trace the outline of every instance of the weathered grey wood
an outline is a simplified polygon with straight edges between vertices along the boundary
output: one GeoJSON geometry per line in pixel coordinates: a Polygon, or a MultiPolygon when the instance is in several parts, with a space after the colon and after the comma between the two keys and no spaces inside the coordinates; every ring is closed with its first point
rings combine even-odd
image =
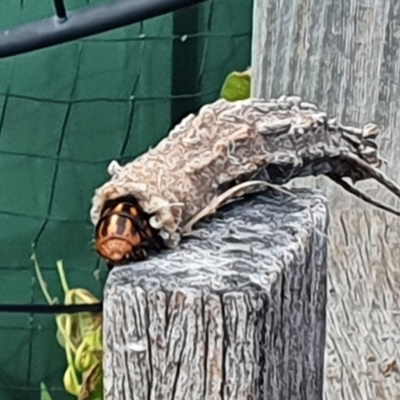
{"type": "MultiPolygon", "coordinates": [[[[398,183],[400,132],[400,2],[385,0],[255,0],[252,68],[254,97],[275,97],[284,94],[296,94],[317,104],[331,115],[336,113],[344,124],[361,124],[374,120],[383,130],[379,143],[382,157],[388,162],[381,168],[398,183]]],[[[400,320],[399,316],[400,302],[399,290],[400,284],[399,254],[400,220],[361,202],[324,178],[300,180],[295,186],[321,187],[328,196],[332,216],[331,231],[331,259],[329,271],[330,290],[327,331],[325,399],[385,399],[400,398],[400,376],[396,371],[396,361],[400,356],[400,320]]],[[[356,185],[374,197],[389,204],[400,205],[386,192],[372,181],[356,185]]]]}
{"type": "Polygon", "coordinates": [[[210,219],[199,223],[194,237],[185,239],[177,249],[165,251],[145,261],[121,268],[116,268],[110,273],[105,289],[104,311],[105,381],[105,400],[206,400],[262,400],[321,400],[322,393],[325,335],[327,232],[329,221],[325,198],[315,191],[295,189],[292,196],[270,191],[227,206],[210,219]]]}

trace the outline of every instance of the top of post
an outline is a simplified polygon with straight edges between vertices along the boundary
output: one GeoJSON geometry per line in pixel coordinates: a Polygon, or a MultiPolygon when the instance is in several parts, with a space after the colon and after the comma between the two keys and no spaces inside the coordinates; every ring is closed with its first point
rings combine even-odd
{"type": "Polygon", "coordinates": [[[285,266],[292,263],[304,251],[316,229],[321,235],[327,232],[328,214],[325,196],[314,190],[292,189],[292,196],[272,190],[268,190],[261,193],[227,205],[218,211],[213,217],[198,223],[191,237],[185,238],[176,249],[163,251],[145,261],[133,263],[126,266],[114,268],[108,278],[106,289],[117,286],[120,290],[123,286],[140,286],[146,290],[157,289],[168,290],[191,288],[220,293],[227,291],[249,289],[268,293],[285,266]]]}

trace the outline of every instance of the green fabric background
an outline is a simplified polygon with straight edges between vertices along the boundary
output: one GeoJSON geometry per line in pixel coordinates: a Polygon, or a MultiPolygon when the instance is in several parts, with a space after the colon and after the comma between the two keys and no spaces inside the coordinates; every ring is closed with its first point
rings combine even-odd
{"type": "MultiPolygon", "coordinates": [[[[62,299],[62,293],[56,269],[56,260],[63,259],[70,287],[85,287],[101,298],[106,271],[93,250],[89,210],[94,189],[107,179],[106,167],[111,160],[129,161],[156,144],[183,116],[216,99],[226,75],[234,70],[243,70],[250,65],[252,0],[211,0],[203,4],[104,34],[28,54],[0,60],[0,303],[45,303],[37,282],[30,259],[32,242],[36,242],[38,259],[52,294],[62,299]],[[100,267],[102,272],[100,280],[93,273],[100,267]]],[[[62,377],[66,364],[63,351],[56,342],[54,316],[0,314],[0,400],[18,400],[39,399],[39,385],[42,380],[51,390],[54,400],[72,399],[62,389],[62,377]]],[[[0,6],[0,30],[23,23],[53,16],[51,0],[2,0],[0,6]]],[[[104,1],[66,0],[67,7],[71,10],[104,1]]]]}

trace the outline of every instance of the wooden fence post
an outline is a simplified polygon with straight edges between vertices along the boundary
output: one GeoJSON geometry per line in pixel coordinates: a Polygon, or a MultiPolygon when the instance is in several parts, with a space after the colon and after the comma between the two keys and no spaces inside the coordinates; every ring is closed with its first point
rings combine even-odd
{"type": "MultiPolygon", "coordinates": [[[[295,94],[316,105],[333,117],[337,116],[345,125],[362,125],[371,120],[383,130],[378,143],[382,158],[388,161],[381,167],[385,173],[398,182],[400,134],[400,4],[394,1],[380,0],[283,0],[255,0],[252,63],[254,96],[266,98],[295,94]]],[[[328,197],[331,213],[331,241],[329,269],[330,294],[327,312],[326,378],[324,396],[325,400],[394,398],[400,394],[396,363],[400,360],[399,321],[400,297],[397,293],[400,281],[399,264],[399,250],[400,220],[353,197],[324,178],[306,178],[292,186],[320,187],[328,197]]],[[[374,182],[368,181],[356,185],[371,196],[387,204],[399,206],[399,202],[374,182]]]]}
{"type": "Polygon", "coordinates": [[[263,400],[322,400],[325,335],[327,232],[329,221],[325,198],[315,191],[295,189],[293,197],[278,192],[268,191],[222,208],[213,218],[198,224],[195,237],[186,238],[177,249],[165,251],[145,261],[114,269],[110,275],[105,290],[104,314],[105,380],[105,400],[263,400]]]}

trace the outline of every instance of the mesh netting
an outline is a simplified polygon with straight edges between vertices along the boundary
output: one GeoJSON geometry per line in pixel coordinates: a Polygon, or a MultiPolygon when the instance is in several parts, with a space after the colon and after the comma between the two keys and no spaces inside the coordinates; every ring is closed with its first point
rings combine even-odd
{"type": "MultiPolygon", "coordinates": [[[[62,258],[71,287],[85,287],[101,298],[104,280],[94,273],[100,266],[92,244],[93,228],[88,215],[94,190],[107,179],[107,166],[113,158],[125,163],[155,145],[183,116],[198,109],[202,104],[216,100],[224,77],[233,70],[244,70],[250,63],[252,2],[247,0],[211,0],[200,5],[100,35],[20,56],[0,60],[0,272],[0,303],[45,303],[37,281],[30,256],[32,243],[36,243],[36,253],[46,281],[52,293],[63,299],[55,262],[62,258]]],[[[15,400],[39,399],[39,384],[44,380],[55,400],[71,399],[62,386],[62,377],[66,366],[65,355],[55,338],[54,316],[6,315],[0,316],[0,400],[15,400]]],[[[3,0],[0,6],[0,29],[53,16],[53,10],[48,0],[23,1],[3,0]]],[[[104,1],[70,0],[65,3],[70,10],[104,1]]]]}

